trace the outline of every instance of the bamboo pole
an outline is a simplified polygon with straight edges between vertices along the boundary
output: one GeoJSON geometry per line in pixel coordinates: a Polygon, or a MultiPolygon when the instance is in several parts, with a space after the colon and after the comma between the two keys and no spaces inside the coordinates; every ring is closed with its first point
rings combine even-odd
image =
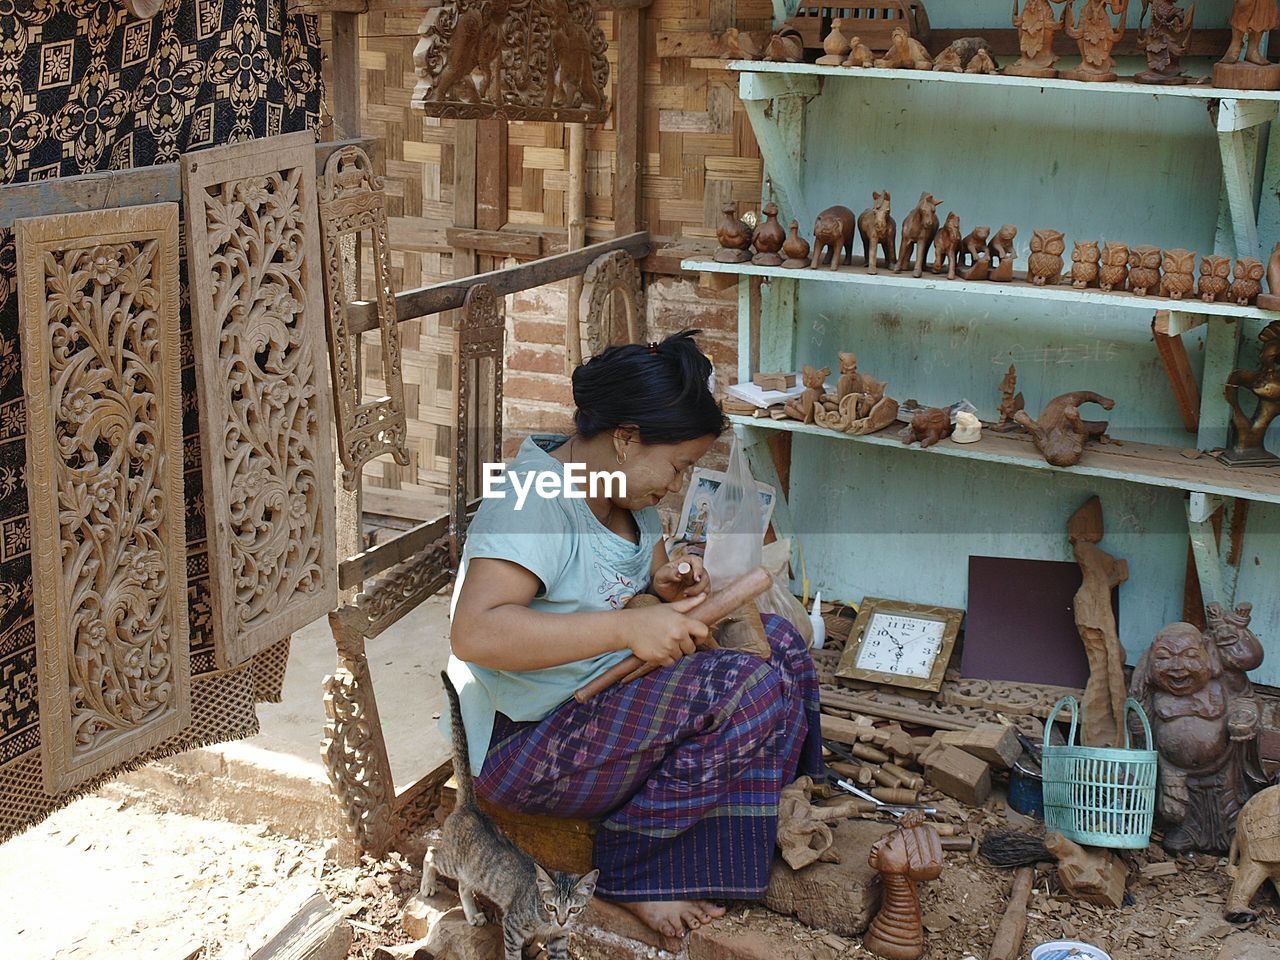
{"type": "MultiPolygon", "coordinates": [[[[585,124],[570,122],[567,126],[569,135],[568,222],[568,251],[577,250],[585,246],[586,223],[586,147],[585,124]]],[[[583,286],[582,276],[578,274],[569,279],[568,308],[565,338],[567,374],[583,361],[580,328],[580,303],[583,286]]]]}

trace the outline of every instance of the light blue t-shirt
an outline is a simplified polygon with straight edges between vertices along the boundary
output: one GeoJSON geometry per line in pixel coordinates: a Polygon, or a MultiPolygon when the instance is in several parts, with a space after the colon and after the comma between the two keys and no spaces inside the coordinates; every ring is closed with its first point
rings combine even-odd
{"type": "MultiPolygon", "coordinates": [[[[650,581],[653,552],[662,537],[661,522],[654,506],[632,512],[639,531],[639,543],[633,543],[604,526],[582,498],[540,498],[532,487],[518,511],[515,493],[506,479],[498,486],[508,494],[503,499],[487,498],[479,507],[469,527],[450,609],[451,616],[472,558],[497,558],[517,563],[537,576],[543,586],[530,604],[531,610],[558,613],[620,609],[632,595],[646,591],[650,581]]],[[[496,711],[516,721],[540,721],[573,696],[576,691],[630,654],[623,650],[536,671],[518,672],[492,670],[449,657],[448,673],[459,693],[473,774],[479,774],[490,743],[496,711]]],[[[508,469],[524,476],[531,471],[551,471],[562,477],[564,465],[548,454],[567,440],[562,436],[533,436],[526,439],[508,469]]],[[[442,732],[449,735],[447,710],[440,721],[442,732]]],[[[520,637],[509,637],[508,643],[521,643],[520,637]]]]}

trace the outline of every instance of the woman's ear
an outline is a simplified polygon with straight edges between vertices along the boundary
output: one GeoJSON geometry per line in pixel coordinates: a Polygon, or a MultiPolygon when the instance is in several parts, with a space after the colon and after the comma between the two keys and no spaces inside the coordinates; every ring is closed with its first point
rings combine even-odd
{"type": "Polygon", "coordinates": [[[639,429],[633,424],[622,424],[615,428],[612,436],[615,453],[619,463],[623,463],[627,457],[632,443],[639,441],[639,429]]]}

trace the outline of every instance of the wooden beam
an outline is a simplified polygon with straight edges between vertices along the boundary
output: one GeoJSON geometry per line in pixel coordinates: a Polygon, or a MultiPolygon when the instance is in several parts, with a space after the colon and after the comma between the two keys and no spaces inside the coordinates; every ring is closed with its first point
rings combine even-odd
{"type": "Polygon", "coordinates": [[[490,229],[475,229],[456,227],[450,227],[446,229],[446,238],[452,247],[474,251],[480,254],[499,256],[514,256],[528,259],[540,257],[543,251],[543,236],[538,233],[490,229]]]}
{"type": "Polygon", "coordinates": [[[642,160],[644,156],[643,131],[643,102],[645,67],[643,52],[645,16],[643,8],[621,9],[615,13],[618,41],[618,62],[615,87],[616,171],[614,178],[613,210],[616,234],[621,236],[642,229],[645,219],[642,214],[641,178],[642,160]]]}
{"type": "Polygon", "coordinates": [[[358,30],[359,14],[351,12],[335,12],[331,14],[332,35],[334,123],[339,138],[359,136],[361,114],[360,99],[359,34],[358,30]]]}
{"type": "Polygon", "coordinates": [[[1184,342],[1181,336],[1172,336],[1160,331],[1160,314],[1168,312],[1160,311],[1153,322],[1153,337],[1171,386],[1185,429],[1194,435],[1198,432],[1201,402],[1198,383],[1192,371],[1184,342]]]}

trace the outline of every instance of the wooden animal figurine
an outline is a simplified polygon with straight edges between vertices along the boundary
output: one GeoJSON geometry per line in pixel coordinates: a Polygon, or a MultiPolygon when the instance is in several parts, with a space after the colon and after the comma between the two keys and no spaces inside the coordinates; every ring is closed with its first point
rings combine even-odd
{"type": "Polygon", "coordinates": [[[1260,293],[1257,297],[1257,304],[1261,309],[1270,310],[1280,310],[1280,242],[1277,242],[1268,260],[1266,269],[1267,293],[1260,293]]]}
{"type": "Polygon", "coordinates": [[[770,36],[764,51],[764,60],[772,62],[800,63],[804,58],[804,43],[801,34],[792,27],[784,27],[770,36]]]}
{"type": "Polygon", "coordinates": [[[990,241],[987,249],[988,259],[991,264],[990,280],[1004,282],[1012,281],[1014,264],[1017,256],[1014,242],[1017,232],[1016,226],[1006,223],[990,241]]]}
{"type": "Polygon", "coordinates": [[[875,57],[870,48],[862,41],[861,37],[855,36],[850,39],[850,50],[842,66],[849,67],[869,68],[874,65],[875,57]]]}
{"type": "Polygon", "coordinates": [[[890,195],[888,191],[873,192],[873,206],[866,209],[858,216],[858,230],[864,250],[865,265],[871,274],[876,274],[878,262],[877,248],[884,253],[886,267],[893,267],[896,248],[897,228],[895,221],[891,214],[890,195]]]}
{"type": "Polygon", "coordinates": [[[1073,23],[1071,3],[1067,4],[1063,12],[1063,28],[1068,37],[1076,41],[1080,52],[1081,63],[1078,68],[1063,72],[1062,76],[1067,79],[1090,82],[1108,82],[1117,80],[1112,50],[1124,35],[1129,0],[1086,0],[1077,25],[1073,23]],[[1119,18],[1113,27],[1111,17],[1114,13],[1119,18]]]}
{"type": "Polygon", "coordinates": [[[997,433],[1007,433],[1016,432],[1022,429],[1015,419],[1015,415],[1024,409],[1024,398],[1022,392],[1014,393],[1017,384],[1016,367],[1011,364],[999,387],[1002,398],[998,408],[999,421],[990,428],[997,433]]]}
{"type": "Polygon", "coordinates": [[[717,238],[720,245],[714,256],[715,261],[723,263],[745,263],[751,259],[750,249],[752,238],[752,231],[738,215],[736,205],[728,202],[722,209],[722,219],[717,230],[717,238]]]}
{"type": "Polygon", "coordinates": [[[922,275],[924,262],[939,227],[936,208],[946,202],[934,198],[929,192],[923,192],[917,205],[907,216],[903,223],[899,258],[895,267],[895,273],[904,271],[914,253],[913,276],[919,279],[922,275]]]}
{"type": "Polygon", "coordinates": [[[726,50],[721,59],[740,60],[760,60],[763,54],[760,42],[748,33],[740,30],[736,27],[729,27],[721,36],[721,40],[726,50]]]}
{"type": "Polygon", "coordinates": [[[1280,784],[1266,788],[1249,799],[1238,814],[1235,834],[1228,855],[1226,871],[1233,880],[1225,908],[1225,919],[1232,923],[1241,924],[1255,922],[1259,916],[1251,908],[1252,900],[1265,881],[1269,880],[1280,895],[1280,784]]]}
{"type": "Polygon", "coordinates": [[[1145,53],[1148,68],[1134,77],[1137,82],[1160,85],[1172,85],[1200,82],[1184,75],[1180,60],[1187,51],[1193,27],[1195,3],[1185,12],[1178,5],[1178,0],[1143,0],[1137,36],[1139,48],[1145,53]],[[1144,28],[1142,23],[1149,10],[1151,15],[1150,23],[1144,28]]]}
{"type": "Polygon", "coordinates": [[[1146,296],[1148,292],[1158,289],[1160,278],[1161,252],[1159,248],[1149,245],[1140,245],[1130,249],[1129,290],[1139,296],[1146,296]]]}
{"type": "Polygon", "coordinates": [[[851,352],[838,353],[840,374],[835,395],[824,395],[821,409],[815,410],[815,420],[821,426],[842,432],[861,434],[874,432],[885,427],[896,418],[898,406],[895,400],[885,397],[886,383],[878,381],[873,377],[858,372],[856,355],[851,352]]]}
{"type": "Polygon", "coordinates": [[[1269,427],[1280,415],[1280,320],[1268,324],[1259,335],[1259,366],[1256,370],[1236,369],[1228,376],[1224,390],[1225,398],[1231,409],[1232,430],[1233,438],[1229,448],[1218,455],[1219,460],[1231,466],[1272,466],[1280,464],[1280,459],[1265,448],[1265,438],[1269,427]],[[1252,417],[1245,414],[1239,402],[1238,394],[1241,388],[1253,393],[1258,402],[1252,417]]]}
{"type": "Polygon", "coordinates": [[[786,233],[777,219],[778,209],[775,203],[771,200],[763,206],[764,222],[757,226],[753,238],[753,244],[757,253],[752,257],[752,264],[759,266],[781,266],[783,261],[778,253],[786,239],[786,233]]]}
{"type": "Polygon", "coordinates": [[[960,255],[962,259],[959,272],[960,277],[965,280],[986,280],[989,273],[989,260],[987,254],[987,246],[990,235],[990,227],[978,226],[962,239],[960,255]]]}
{"type": "Polygon", "coordinates": [[[925,47],[917,40],[909,36],[904,28],[895,28],[891,35],[891,45],[885,56],[874,61],[874,66],[878,68],[932,70],[932,60],[925,47]]]}
{"type": "Polygon", "coordinates": [[[1195,253],[1179,248],[1162,252],[1162,269],[1163,273],[1160,284],[1160,295],[1178,300],[1195,291],[1195,253]]]}
{"type": "Polygon", "coordinates": [[[1062,26],[1055,15],[1049,0],[1026,0],[1020,15],[1017,8],[1017,0],[1013,0],[1013,25],[1017,29],[1021,56],[1015,63],[1004,67],[1005,74],[1016,76],[1047,78],[1057,77],[1058,73],[1054,66],[1058,59],[1053,50],[1053,37],[1062,26]]]}
{"type": "Polygon", "coordinates": [[[1214,302],[1220,298],[1226,299],[1231,283],[1231,260],[1227,257],[1215,255],[1205,255],[1201,261],[1197,292],[1203,302],[1214,302]]]}
{"type": "Polygon", "coordinates": [[[924,952],[924,932],[917,884],[921,881],[934,880],[941,874],[944,862],[942,846],[936,830],[927,823],[924,813],[912,810],[900,817],[898,829],[884,835],[871,846],[868,864],[880,873],[884,891],[883,902],[863,939],[863,947],[874,955],[890,960],[918,960],[924,952]]]}
{"type": "Polygon", "coordinates": [[[934,61],[932,70],[936,72],[964,73],[964,68],[959,51],[951,46],[942,51],[934,61]]]}
{"type": "Polygon", "coordinates": [[[1072,286],[1077,289],[1085,289],[1096,285],[1099,277],[1099,269],[1100,253],[1097,241],[1074,241],[1071,257],[1072,262],[1071,275],[1072,286]]]}
{"type": "Polygon", "coordinates": [[[1255,258],[1245,257],[1236,259],[1234,270],[1234,277],[1230,292],[1230,301],[1242,306],[1253,304],[1259,296],[1261,288],[1261,281],[1264,274],[1264,268],[1261,262],[1255,258]]]}
{"type": "Polygon", "coordinates": [[[856,353],[851,352],[838,352],[838,366],[840,373],[837,383],[836,404],[850,394],[862,393],[864,389],[864,377],[858,373],[856,353]]]}
{"type": "Polygon", "coordinates": [[[1097,403],[1108,411],[1114,407],[1114,401],[1091,391],[1075,391],[1055,397],[1043,410],[1038,421],[1032,419],[1024,410],[1014,413],[1014,420],[1031,434],[1034,442],[1048,463],[1057,466],[1074,466],[1083,455],[1085,442],[1103,436],[1108,426],[1107,421],[1085,421],[1080,416],[1079,407],[1086,403],[1097,403]]]}
{"type": "Polygon", "coordinates": [[[1230,22],[1232,38],[1228,48],[1213,69],[1214,86],[1242,89],[1280,89],[1280,66],[1270,63],[1260,49],[1263,38],[1271,31],[1280,26],[1280,10],[1274,0],[1235,0],[1230,22]],[[1241,51],[1248,47],[1241,63],[1241,51]]]}
{"type": "Polygon", "coordinates": [[[1099,276],[1099,285],[1102,290],[1108,292],[1114,290],[1125,291],[1128,280],[1128,266],[1130,254],[1128,248],[1125,244],[1114,242],[1108,242],[1103,246],[1099,276]]]}
{"type": "Polygon", "coordinates": [[[948,279],[954,280],[957,276],[957,262],[962,241],[958,214],[950,212],[934,239],[935,262],[933,269],[933,273],[941,273],[945,262],[947,265],[948,279]]]}
{"type": "Polygon", "coordinates": [[[792,219],[789,225],[789,234],[783,244],[782,251],[786,256],[782,266],[791,269],[803,269],[809,267],[810,246],[809,242],[798,235],[798,220],[792,219]]]}
{"type": "Polygon", "coordinates": [[[978,36],[960,38],[952,42],[934,61],[933,70],[940,72],[977,72],[967,70],[980,51],[986,53],[989,60],[991,49],[988,41],[978,36]]]}
{"type": "Polygon", "coordinates": [[[916,413],[911,422],[899,433],[903,443],[909,445],[918,440],[922,448],[926,448],[951,435],[953,428],[948,410],[931,406],[916,413]]]}
{"type": "Polygon", "coordinates": [[[824,393],[825,380],[831,371],[827,367],[817,370],[806,364],[802,372],[802,379],[805,389],[799,397],[787,400],[783,406],[786,416],[804,423],[812,423],[815,418],[815,408],[821,409],[821,400],[824,393]]]}
{"type": "Polygon", "coordinates": [[[1055,285],[1060,281],[1063,264],[1062,252],[1066,249],[1063,232],[1050,229],[1035,230],[1030,243],[1031,251],[1028,260],[1027,279],[1035,285],[1055,285]]]}
{"type": "Polygon", "coordinates": [[[854,218],[851,209],[841,205],[835,205],[819,213],[815,221],[811,267],[815,269],[827,261],[827,254],[830,253],[830,266],[833,271],[837,269],[843,264],[851,264],[853,256],[854,234],[854,218]]]}
{"type": "Polygon", "coordinates": [[[994,75],[999,73],[1000,69],[992,54],[987,49],[980,49],[965,68],[965,74],[975,74],[994,75]]]}
{"type": "Polygon", "coordinates": [[[831,28],[823,43],[824,55],[817,59],[816,64],[837,66],[841,65],[850,50],[850,42],[843,32],[844,20],[840,18],[831,20],[831,28]]]}

